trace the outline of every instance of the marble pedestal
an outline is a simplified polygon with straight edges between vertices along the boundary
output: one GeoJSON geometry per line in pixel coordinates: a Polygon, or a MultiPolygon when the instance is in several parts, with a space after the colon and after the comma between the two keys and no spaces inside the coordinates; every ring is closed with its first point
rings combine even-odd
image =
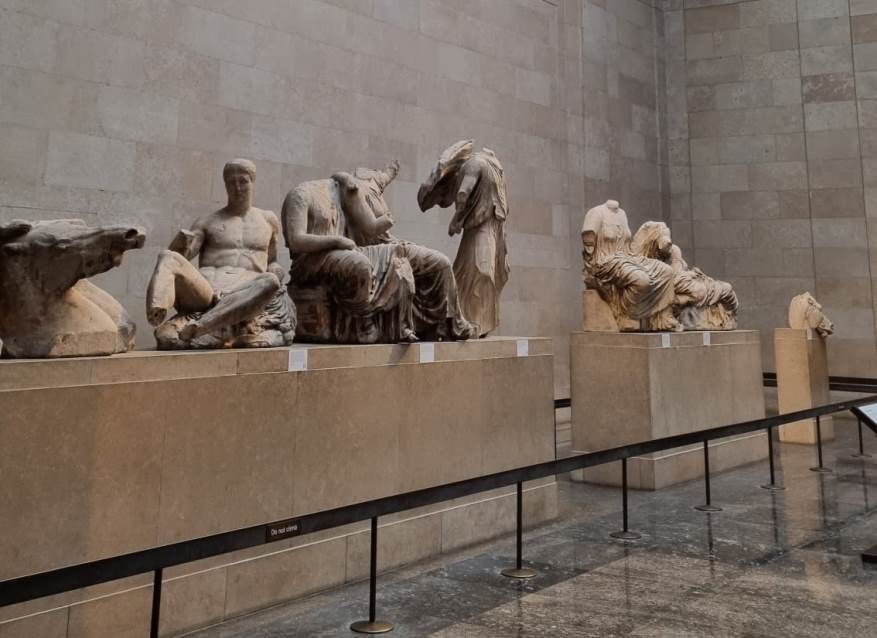
{"type": "MultiPolygon", "coordinates": [[[[0,579],[4,579],[479,476],[554,459],[553,351],[550,339],[491,338],[472,342],[401,345],[349,346],[295,345],[289,348],[195,352],[136,352],[113,357],[33,361],[0,361],[0,579]]],[[[176,634],[367,576],[369,557],[368,521],[168,569],[163,590],[162,635],[176,634]]],[[[148,635],[152,575],[145,575],[0,609],[0,635],[51,638],[114,638],[148,635]]],[[[379,558],[382,569],[415,561],[512,531],[515,525],[515,487],[510,487],[381,518],[379,558]]],[[[556,515],[556,484],[552,478],[525,484],[525,521],[530,526],[556,515]]]]}
{"type": "MultiPolygon", "coordinates": [[[[758,331],[737,330],[724,332],[647,333],[577,332],[572,334],[570,344],[573,453],[588,452],[764,417],[760,340],[758,331]]],[[[702,446],[697,445],[629,459],[629,486],[641,489],[655,489],[703,476],[702,446]]],[[[711,471],[719,471],[763,459],[767,454],[767,442],[763,432],[714,441],[711,445],[711,471]]],[[[575,473],[573,479],[609,485],[621,485],[620,462],[575,473]]]]}
{"type": "MultiPolygon", "coordinates": [[[[775,360],[777,377],[778,407],[781,414],[809,408],[830,403],[829,377],[827,357],[827,340],[808,329],[779,328],[774,331],[775,360]]],[[[779,438],[784,442],[815,445],[816,441],[815,419],[808,419],[779,427],[779,438]]],[[[834,439],[833,419],[828,416],[820,419],[821,432],[823,440],[834,439]]]]}

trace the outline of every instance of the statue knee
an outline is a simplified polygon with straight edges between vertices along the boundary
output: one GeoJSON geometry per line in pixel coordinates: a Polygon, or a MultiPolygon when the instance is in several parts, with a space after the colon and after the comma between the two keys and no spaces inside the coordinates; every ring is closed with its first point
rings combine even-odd
{"type": "Polygon", "coordinates": [[[638,271],[633,275],[631,286],[639,293],[647,293],[651,286],[650,277],[644,271],[638,271]]]}
{"type": "Polygon", "coordinates": [[[164,249],[160,251],[158,259],[160,263],[173,265],[178,267],[184,259],[183,256],[176,252],[168,249],[164,249]]]}
{"type": "Polygon", "coordinates": [[[353,279],[359,284],[366,287],[367,289],[371,287],[372,271],[371,263],[368,258],[364,255],[357,253],[353,263],[352,274],[353,279]]]}
{"type": "Polygon", "coordinates": [[[452,270],[452,264],[450,260],[447,256],[442,253],[435,251],[435,258],[438,265],[442,270],[452,270]]]}
{"type": "Polygon", "coordinates": [[[278,277],[274,273],[266,272],[257,276],[253,281],[262,293],[267,294],[274,295],[281,289],[282,285],[278,277]]]}

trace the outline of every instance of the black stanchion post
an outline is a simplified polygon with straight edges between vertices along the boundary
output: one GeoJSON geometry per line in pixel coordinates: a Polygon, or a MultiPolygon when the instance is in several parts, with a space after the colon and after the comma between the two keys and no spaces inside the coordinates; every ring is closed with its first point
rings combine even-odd
{"type": "Polygon", "coordinates": [[[536,576],[536,572],[532,569],[523,567],[522,562],[522,540],[523,498],[523,483],[518,481],[516,493],[516,567],[502,570],[501,574],[507,577],[522,580],[528,579],[536,576]]]}
{"type": "Polygon", "coordinates": [[[705,484],[705,489],[706,503],[703,505],[695,506],[695,509],[705,512],[715,512],[722,511],[722,508],[715,506],[711,504],[710,474],[709,461],[709,441],[705,440],[703,444],[704,458],[705,484]]]}
{"type": "Polygon", "coordinates": [[[609,534],[613,538],[624,540],[636,540],[641,538],[640,533],[629,531],[628,512],[628,489],[627,458],[622,458],[622,494],[623,516],[623,529],[609,534]]]}
{"type": "Polygon", "coordinates": [[[817,449],[818,465],[815,467],[810,468],[810,471],[821,473],[830,473],[834,470],[824,467],[823,460],[823,455],[821,431],[821,425],[820,416],[817,416],[815,425],[817,449]]]}
{"type": "Polygon", "coordinates": [[[153,593],[150,630],[150,638],[159,638],[160,613],[163,569],[157,569],[154,573],[153,593]]]}
{"type": "Polygon", "coordinates": [[[857,417],[858,441],[858,453],[854,453],[850,456],[853,458],[870,458],[872,455],[864,453],[863,436],[862,423],[861,418],[857,417]]]}
{"type": "Polygon", "coordinates": [[[780,491],[785,489],[784,486],[777,484],[775,478],[775,467],[773,443],[772,428],[768,427],[766,430],[768,440],[769,460],[770,480],[769,484],[761,485],[761,488],[772,491],[780,491]]]}
{"type": "Polygon", "coordinates": [[[376,620],[376,590],[377,568],[377,549],[378,521],[377,517],[372,517],[371,522],[370,569],[369,612],[369,619],[366,621],[358,621],[351,624],[350,629],[356,633],[371,634],[380,634],[392,631],[394,627],[391,623],[376,620]]]}

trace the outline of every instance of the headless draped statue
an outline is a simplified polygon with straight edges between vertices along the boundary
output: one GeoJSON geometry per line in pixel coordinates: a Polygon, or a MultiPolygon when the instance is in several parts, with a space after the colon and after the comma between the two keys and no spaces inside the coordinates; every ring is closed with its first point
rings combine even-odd
{"type": "Polygon", "coordinates": [[[394,237],[389,231],[395,223],[383,193],[399,172],[398,161],[382,170],[358,168],[352,173],[338,172],[329,179],[304,182],[290,192],[284,202],[282,214],[283,228],[292,259],[289,292],[299,310],[298,336],[305,341],[344,343],[370,343],[427,340],[467,339],[478,335],[459,309],[457,287],[450,261],[440,252],[394,237]]]}
{"type": "Polygon", "coordinates": [[[632,237],[626,214],[617,201],[611,200],[588,211],[582,229],[584,268],[584,282],[587,288],[595,290],[608,308],[617,329],[623,331],[637,331],[728,330],[736,328],[737,298],[730,284],[713,279],[697,268],[690,268],[683,258],[680,249],[673,244],[669,228],[663,222],[645,222],[632,237]]]}
{"type": "Polygon", "coordinates": [[[448,235],[463,233],[454,264],[454,272],[458,286],[461,309],[465,317],[479,327],[479,336],[485,336],[499,327],[500,296],[509,276],[505,223],[508,213],[506,185],[502,167],[493,151],[485,149],[472,153],[473,140],[465,140],[456,143],[443,152],[429,177],[419,188],[418,203],[424,212],[435,206],[444,208],[455,205],[455,213],[449,224],[448,235]]]}

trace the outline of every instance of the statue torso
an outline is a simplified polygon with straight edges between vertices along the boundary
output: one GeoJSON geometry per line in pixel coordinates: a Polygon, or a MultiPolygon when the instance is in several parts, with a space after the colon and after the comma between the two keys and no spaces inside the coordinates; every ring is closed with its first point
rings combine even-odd
{"type": "Polygon", "coordinates": [[[211,283],[216,290],[227,291],[239,284],[267,271],[269,246],[276,231],[266,217],[266,212],[256,208],[252,208],[243,215],[230,214],[222,210],[211,215],[202,226],[205,236],[199,259],[199,270],[211,283]]]}

